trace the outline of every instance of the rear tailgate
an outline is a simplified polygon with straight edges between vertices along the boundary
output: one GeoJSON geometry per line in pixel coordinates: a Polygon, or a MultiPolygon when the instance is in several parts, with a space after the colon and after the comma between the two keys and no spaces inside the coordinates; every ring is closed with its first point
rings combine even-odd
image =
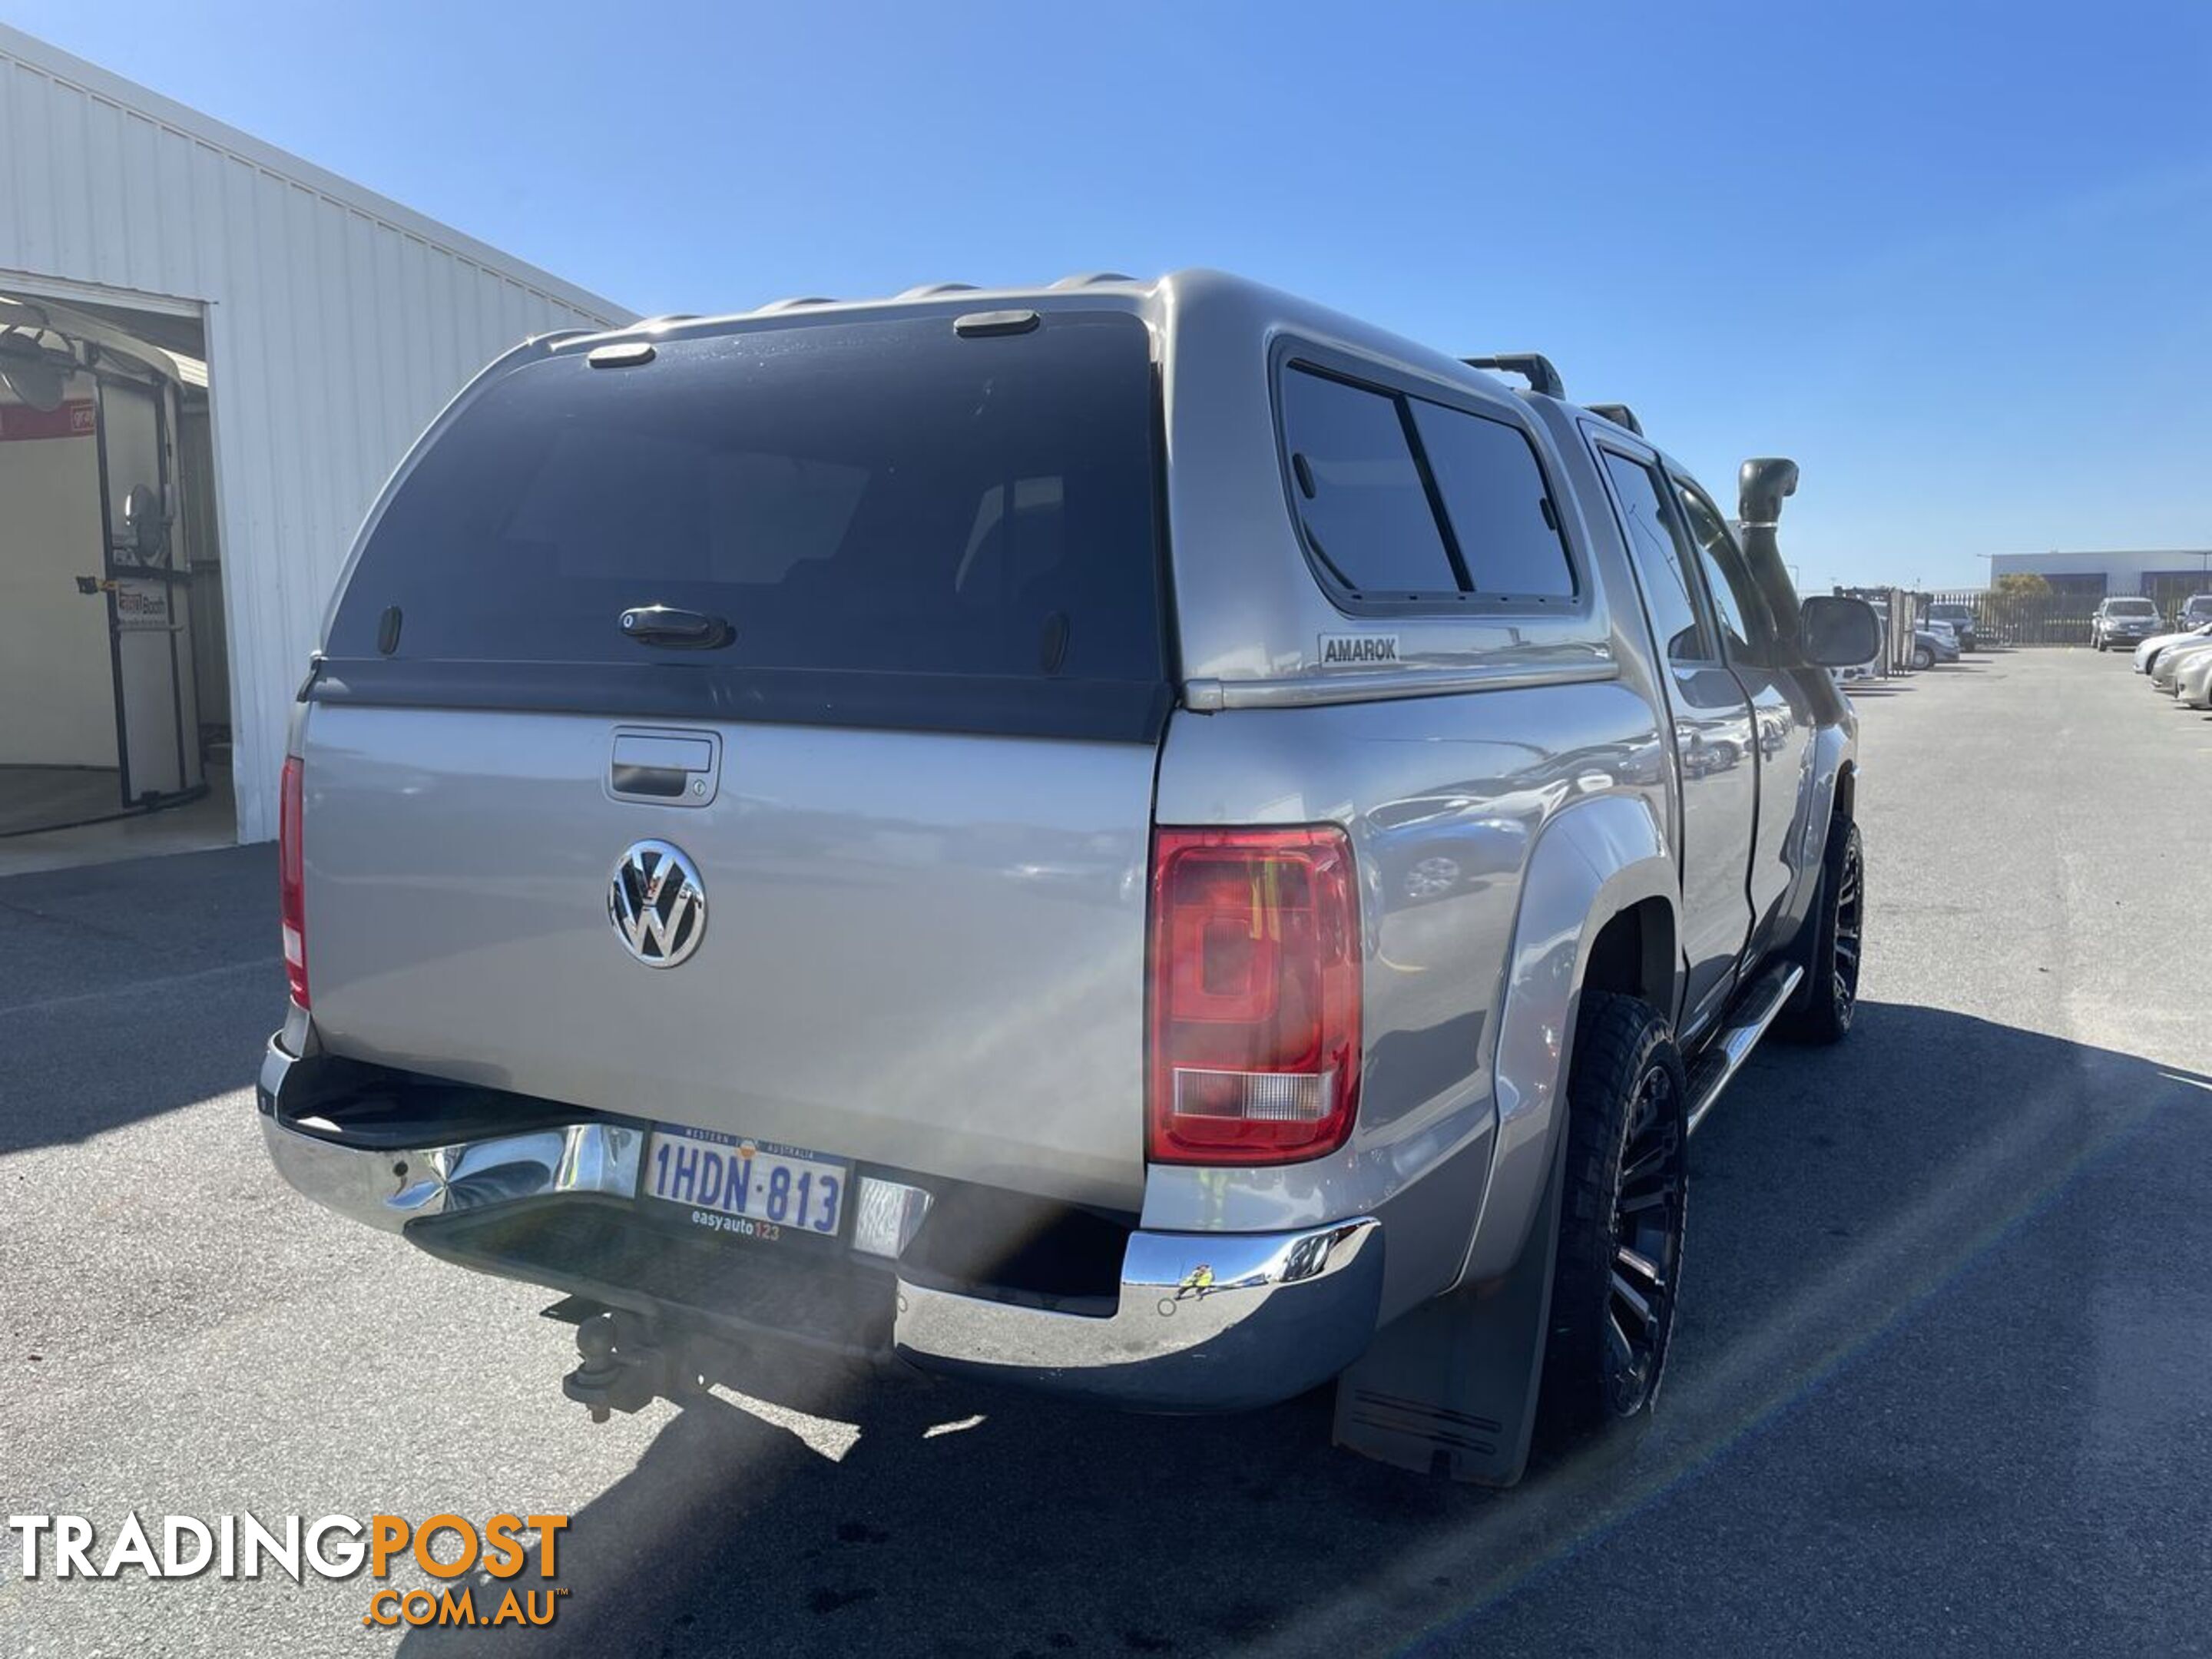
{"type": "Polygon", "coordinates": [[[1081,1201],[1135,1208],[1141,1185],[1143,952],[1152,753],[1140,745],[779,726],[699,727],[722,740],[714,802],[693,810],[615,799],[607,790],[615,724],[594,717],[335,707],[313,711],[306,775],[307,918],[316,1026],[334,1051],[517,1091],[1081,1201]],[[697,868],[708,915],[696,953],[666,971],[644,966],[609,921],[609,888],[617,858],[641,838],[678,846],[697,868]]]}
{"type": "Polygon", "coordinates": [[[363,537],[302,721],[307,960],[317,1030],[331,1051],[580,1104],[1071,1200],[1134,1208],[1141,1194],[1146,884],[1155,756],[1169,697],[1161,606],[1150,331],[1131,313],[1056,312],[1024,332],[957,331],[952,316],[726,330],[594,369],[578,354],[542,354],[477,391],[410,465],[363,537]],[[609,912],[620,860],[641,841],[678,848],[696,872],[705,917],[696,948],[673,966],[644,961],[609,912]],[[721,649],[660,649],[623,634],[623,611],[659,605],[710,617],[735,635],[721,649]]]}

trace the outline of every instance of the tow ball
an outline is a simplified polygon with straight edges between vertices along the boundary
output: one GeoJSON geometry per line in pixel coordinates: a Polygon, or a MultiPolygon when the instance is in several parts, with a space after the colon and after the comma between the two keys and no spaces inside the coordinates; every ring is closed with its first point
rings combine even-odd
{"type": "Polygon", "coordinates": [[[574,1340],[581,1362],[562,1382],[565,1395],[586,1407],[594,1424],[605,1423],[613,1410],[632,1414],[671,1389],[671,1358],[652,1322],[624,1310],[610,1310],[583,1320],[576,1325],[574,1340]]]}

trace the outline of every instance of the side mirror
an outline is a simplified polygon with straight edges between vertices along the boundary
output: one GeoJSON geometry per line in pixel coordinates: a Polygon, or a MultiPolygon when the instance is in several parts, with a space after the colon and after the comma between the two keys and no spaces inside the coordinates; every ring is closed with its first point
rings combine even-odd
{"type": "Polygon", "coordinates": [[[1743,525],[1771,527],[1778,522],[1784,501],[1795,493],[1799,479],[1799,469],[1794,461],[1785,458],[1756,458],[1744,461],[1739,473],[1739,517],[1743,525]]]}
{"type": "Polygon", "coordinates": [[[1808,662],[1821,667],[1846,667],[1869,662],[1881,654],[1883,626],[1873,607],[1863,600],[1834,596],[1815,596],[1801,600],[1799,636],[1801,652],[1808,662]]]}

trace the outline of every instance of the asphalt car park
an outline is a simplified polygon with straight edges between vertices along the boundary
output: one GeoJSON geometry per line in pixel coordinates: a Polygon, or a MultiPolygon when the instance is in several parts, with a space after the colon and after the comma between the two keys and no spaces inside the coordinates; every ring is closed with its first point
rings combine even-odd
{"type": "Polygon", "coordinates": [[[1116,1418],[980,1391],[764,1370],[754,1391],[592,1425],[559,1394],[568,1330],[524,1317],[549,1297],[462,1273],[315,1209],[283,1187],[262,1154],[249,1083],[283,998],[272,849],[242,848],[23,876],[0,884],[0,1513],[188,1515],[565,1513],[558,1620],[536,1633],[364,1628],[365,1582],[0,1578],[0,1650],[13,1654],[513,1650],[683,1655],[1435,1652],[2191,1650],[2212,1626],[2212,1385],[2204,1378],[2212,1215],[2200,1197],[2212,1060],[2202,979],[2159,940],[2200,938],[2212,916],[2201,848],[2212,786],[2212,715],[2147,719],[2142,680],[2089,651],[2003,652],[1853,690],[1861,711],[1869,913],[1859,1029],[1834,1050],[1761,1047],[1694,1146],[1687,1275],[1674,1370],[1652,1431],[1634,1446],[1552,1465],[1504,1494],[1421,1480],[1326,1449],[1326,1395],[1241,1419],[1116,1418]]]}

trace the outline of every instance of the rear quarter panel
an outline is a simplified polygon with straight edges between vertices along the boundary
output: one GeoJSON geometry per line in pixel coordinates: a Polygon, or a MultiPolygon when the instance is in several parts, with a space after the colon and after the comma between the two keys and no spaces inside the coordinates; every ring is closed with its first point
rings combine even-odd
{"type": "MultiPolygon", "coordinates": [[[[1291,1228],[1370,1212],[1385,1219],[1385,1320],[1452,1285],[1462,1273],[1486,1198],[1498,1123],[1496,1050],[1530,858],[1553,822],[1586,801],[1629,803],[1669,870],[1679,819],[1646,625],[1616,524],[1588,449],[1569,426],[1462,363],[1295,299],[1196,272],[1176,277],[1162,305],[1170,527],[1179,659],[1188,705],[1170,720],[1154,805],[1162,825],[1339,823],[1351,836],[1360,866],[1365,945],[1364,1073],[1359,1122],[1347,1147],[1329,1158],[1273,1170],[1150,1169],[1143,1215],[1151,1228],[1251,1231],[1291,1228]],[[1522,426],[1545,467],[1579,584],[1574,602],[1547,611],[1347,615],[1318,584],[1293,522],[1273,403],[1274,370],[1286,357],[1314,355],[1336,370],[1478,410],[1522,426]],[[1336,678],[1320,656],[1321,635],[1375,630],[1397,636],[1399,668],[1359,687],[1336,678]]],[[[1612,872],[1592,872],[1594,897],[1612,872]]]]}
{"type": "Polygon", "coordinates": [[[1387,1316],[1445,1287],[1458,1276],[1485,1194],[1499,1116],[1495,1062],[1501,1012],[1531,854],[1552,822],[1583,803],[1611,797],[1632,810],[1663,846],[1665,756],[1650,704],[1618,682],[1286,709],[1178,714],[1170,725],[1155,808],[1161,824],[1340,824],[1352,838],[1361,876],[1364,1061],[1358,1125],[1347,1147],[1328,1158],[1276,1169],[1226,1171],[1155,1165],[1147,1177],[1144,1224],[1166,1230],[1279,1231],[1367,1212],[1385,1218],[1387,1316]]]}

